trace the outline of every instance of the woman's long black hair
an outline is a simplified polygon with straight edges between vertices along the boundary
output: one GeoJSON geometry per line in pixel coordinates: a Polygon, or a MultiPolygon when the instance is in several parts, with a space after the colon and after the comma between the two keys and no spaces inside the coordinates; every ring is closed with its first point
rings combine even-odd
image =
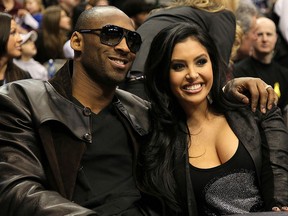
{"type": "Polygon", "coordinates": [[[12,16],[6,13],[2,12],[0,12],[0,25],[1,29],[0,34],[0,57],[5,56],[3,55],[7,54],[7,44],[9,39],[11,27],[11,24],[12,16]]]}
{"type": "Polygon", "coordinates": [[[174,172],[175,154],[185,155],[188,144],[188,131],[186,121],[186,115],[173,94],[170,88],[169,73],[172,53],[175,45],[189,37],[193,38],[199,42],[206,48],[212,62],[213,74],[213,85],[210,93],[213,100],[213,102],[210,108],[216,113],[223,113],[226,108],[223,97],[222,88],[225,82],[225,63],[221,62],[216,46],[210,36],[195,24],[181,23],[177,23],[167,27],[157,34],[152,43],[145,67],[146,85],[146,91],[151,103],[152,132],[150,141],[145,145],[143,145],[139,159],[139,181],[142,189],[163,199],[172,210],[182,209],[176,197],[176,190],[174,172]]]}

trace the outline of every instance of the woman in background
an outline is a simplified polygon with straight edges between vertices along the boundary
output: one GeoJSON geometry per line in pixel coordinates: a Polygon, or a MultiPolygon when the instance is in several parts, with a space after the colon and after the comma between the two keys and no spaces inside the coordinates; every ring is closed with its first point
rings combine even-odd
{"type": "Polygon", "coordinates": [[[16,80],[32,78],[29,73],[24,71],[18,67],[13,63],[13,58],[21,56],[21,38],[18,32],[16,23],[10,14],[0,12],[0,21],[1,25],[0,38],[0,86],[6,83],[11,82],[16,80]]]}
{"type": "Polygon", "coordinates": [[[288,145],[288,133],[279,108],[275,106],[265,114],[261,114],[258,109],[254,114],[248,106],[236,104],[227,101],[223,95],[222,87],[225,82],[226,67],[218,53],[217,48],[210,36],[197,25],[185,23],[177,23],[163,29],[153,40],[148,56],[145,69],[147,92],[151,102],[152,132],[150,141],[143,147],[139,161],[139,185],[145,191],[158,197],[163,200],[167,207],[167,215],[201,215],[228,215],[240,213],[271,211],[274,206],[287,211],[288,197],[288,145]]]}
{"type": "Polygon", "coordinates": [[[46,62],[50,59],[65,59],[63,52],[63,46],[67,40],[68,34],[71,29],[71,20],[65,11],[59,6],[50,6],[43,12],[42,27],[38,33],[38,37],[35,43],[38,51],[36,56],[34,57],[36,61],[38,61],[42,64],[46,62]]]}

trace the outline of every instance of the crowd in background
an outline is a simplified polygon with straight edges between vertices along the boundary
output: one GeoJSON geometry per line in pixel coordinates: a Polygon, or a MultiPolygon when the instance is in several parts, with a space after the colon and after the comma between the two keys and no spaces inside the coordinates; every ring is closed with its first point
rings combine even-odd
{"type": "Polygon", "coordinates": [[[218,215],[248,212],[287,211],[288,131],[282,117],[288,113],[288,77],[287,56],[288,52],[287,13],[287,0],[268,1],[260,0],[225,0],[221,1],[189,0],[173,0],[162,6],[158,0],[153,3],[142,0],[35,0],[0,0],[0,84],[1,110],[0,131],[1,149],[0,153],[2,173],[0,179],[2,195],[0,201],[5,215],[24,210],[24,214],[46,215],[61,212],[80,212],[84,215],[152,215],[218,215]],[[270,102],[260,102],[258,110],[253,102],[256,90],[259,95],[270,95],[270,102]],[[276,93],[279,99],[278,107],[272,106],[272,99],[277,100],[276,93]],[[257,77],[262,79],[240,79],[234,77],[257,77]],[[233,88],[239,95],[230,96],[233,88]],[[146,94],[150,103],[141,99],[146,94]],[[10,82],[22,79],[26,80],[5,85],[10,82]],[[138,97],[121,89],[135,93],[138,97]],[[109,4],[116,7],[103,7],[109,4]]]}
{"type": "MultiPolygon", "coordinates": [[[[63,65],[66,60],[74,58],[74,52],[70,46],[69,38],[73,30],[78,17],[82,11],[95,6],[112,5],[117,7],[123,11],[134,21],[135,29],[138,29],[148,16],[161,8],[168,6],[172,1],[167,1],[166,5],[160,4],[160,1],[130,0],[121,1],[107,0],[19,0],[0,0],[0,11],[11,15],[16,23],[17,29],[21,35],[21,41],[22,53],[13,57],[13,61],[17,66],[30,74],[32,78],[46,80],[52,77],[55,72],[63,65]]],[[[284,110],[288,102],[287,85],[288,87],[288,38],[287,15],[287,1],[283,0],[227,0],[227,9],[232,11],[235,14],[237,22],[235,41],[230,60],[230,69],[227,73],[228,80],[235,76],[245,76],[245,74],[240,75],[235,72],[235,68],[239,68],[240,63],[245,59],[253,57],[254,47],[259,37],[257,30],[256,19],[263,16],[272,20],[275,25],[275,43],[271,49],[271,53],[273,61],[273,66],[266,77],[275,76],[275,79],[266,79],[260,74],[249,74],[249,76],[259,77],[272,86],[279,96],[282,110],[284,110]],[[281,68],[281,75],[274,75],[274,63],[281,68]]],[[[263,46],[271,42],[265,41],[263,46]]]]}
{"type": "MultiPolygon", "coordinates": [[[[11,15],[16,23],[17,29],[21,35],[21,43],[22,51],[21,55],[12,56],[14,64],[21,69],[29,73],[32,78],[46,80],[52,77],[61,66],[65,63],[66,59],[72,59],[74,56],[74,52],[70,46],[70,42],[69,38],[73,30],[78,17],[81,12],[94,6],[108,5],[112,5],[117,7],[124,11],[135,23],[135,28],[138,29],[154,9],[161,8],[169,5],[171,1],[167,1],[167,5],[161,5],[158,0],[153,3],[142,0],[122,0],[124,1],[104,0],[19,0],[0,0],[0,11],[11,15]]],[[[237,22],[235,41],[231,56],[230,69],[227,73],[228,80],[235,76],[250,76],[259,77],[272,86],[277,93],[280,99],[280,107],[286,113],[285,107],[288,103],[288,95],[287,91],[288,87],[288,39],[287,14],[287,1],[283,0],[227,0],[227,9],[231,10],[235,14],[237,22]],[[273,61],[273,66],[264,74],[252,73],[256,69],[247,68],[250,73],[235,73],[235,67],[237,71],[242,70],[240,65],[246,65],[243,61],[253,55],[254,47],[258,38],[257,33],[256,19],[263,16],[269,18],[275,23],[275,43],[270,51],[273,61]],[[270,80],[270,76],[275,78],[270,80]]],[[[263,42],[264,46],[270,43],[269,40],[263,42]]],[[[260,65],[256,68],[261,70],[260,65]]],[[[7,80],[0,83],[2,84],[7,82],[7,80]]],[[[144,31],[149,31],[145,27],[144,31]]],[[[139,57],[137,61],[142,61],[139,57]]]]}

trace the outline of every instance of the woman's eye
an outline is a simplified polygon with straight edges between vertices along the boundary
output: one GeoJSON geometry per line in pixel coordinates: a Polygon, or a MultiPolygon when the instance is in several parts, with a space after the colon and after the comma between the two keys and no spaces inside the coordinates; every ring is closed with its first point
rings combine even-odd
{"type": "Polygon", "coordinates": [[[16,30],[12,30],[10,33],[10,35],[14,36],[16,34],[16,30]]]}
{"type": "Polygon", "coordinates": [[[180,71],[183,67],[184,69],[184,65],[182,64],[172,64],[171,68],[176,71],[180,71]]]}
{"type": "Polygon", "coordinates": [[[197,65],[202,66],[206,64],[207,63],[207,59],[203,58],[204,59],[200,59],[197,61],[197,65]]]}

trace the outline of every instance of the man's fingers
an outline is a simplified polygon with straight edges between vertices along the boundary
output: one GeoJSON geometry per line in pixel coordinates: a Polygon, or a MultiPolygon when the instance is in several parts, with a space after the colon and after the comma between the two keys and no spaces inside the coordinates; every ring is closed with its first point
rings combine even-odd
{"type": "Polygon", "coordinates": [[[281,211],[279,207],[274,207],[273,206],[272,211],[279,212],[281,211]]]}

